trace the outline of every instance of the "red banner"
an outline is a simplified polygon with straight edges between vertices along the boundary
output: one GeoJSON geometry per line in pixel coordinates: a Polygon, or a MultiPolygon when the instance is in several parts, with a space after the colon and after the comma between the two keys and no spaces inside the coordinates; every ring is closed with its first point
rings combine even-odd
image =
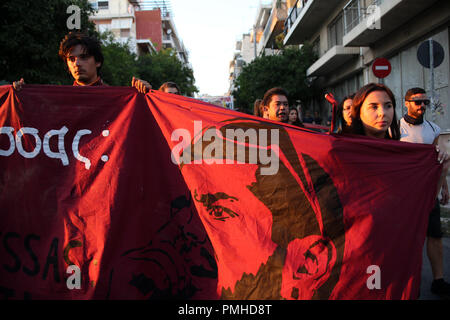
{"type": "Polygon", "coordinates": [[[431,146],[365,138],[334,136],[267,121],[188,98],[157,92],[144,95],[126,87],[76,87],[27,85],[19,94],[8,85],[0,88],[0,297],[15,299],[384,299],[410,299],[418,296],[424,239],[428,218],[441,169],[431,146]]]}

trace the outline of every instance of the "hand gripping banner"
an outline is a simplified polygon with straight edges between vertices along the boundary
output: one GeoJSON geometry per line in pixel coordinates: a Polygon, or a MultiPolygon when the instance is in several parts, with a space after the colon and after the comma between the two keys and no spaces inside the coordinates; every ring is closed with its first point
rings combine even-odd
{"type": "Polygon", "coordinates": [[[9,86],[0,87],[0,298],[17,299],[360,299],[416,299],[419,293],[422,252],[429,212],[433,206],[436,187],[441,170],[431,146],[347,136],[330,135],[273,122],[214,106],[189,98],[158,92],[143,95],[124,87],[77,87],[28,85],[18,93],[9,86]]]}

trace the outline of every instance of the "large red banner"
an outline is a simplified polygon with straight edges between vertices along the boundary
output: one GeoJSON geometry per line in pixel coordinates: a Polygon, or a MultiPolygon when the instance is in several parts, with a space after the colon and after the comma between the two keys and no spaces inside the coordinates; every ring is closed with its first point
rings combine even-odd
{"type": "Polygon", "coordinates": [[[0,88],[0,296],[13,299],[398,299],[417,298],[420,286],[422,250],[429,213],[432,207],[441,167],[431,146],[365,138],[330,135],[263,120],[188,98],[157,92],[144,95],[125,87],[77,87],[28,85],[19,93],[7,85],[0,88]]]}

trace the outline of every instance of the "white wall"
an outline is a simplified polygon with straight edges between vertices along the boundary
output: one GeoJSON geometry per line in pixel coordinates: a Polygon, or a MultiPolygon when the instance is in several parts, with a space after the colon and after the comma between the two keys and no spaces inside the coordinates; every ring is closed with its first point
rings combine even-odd
{"type": "MultiPolygon", "coordinates": [[[[431,89],[430,70],[421,66],[417,58],[417,51],[423,40],[415,42],[409,47],[389,59],[392,66],[392,73],[383,81],[394,93],[396,97],[397,109],[397,115],[402,116],[406,111],[403,98],[407,90],[413,87],[421,87],[425,89],[430,96],[431,94],[431,89]]],[[[440,126],[443,131],[450,131],[449,83],[449,72],[450,68],[449,59],[449,33],[448,28],[432,36],[433,40],[437,41],[443,46],[445,54],[444,61],[439,67],[434,69],[434,85],[437,99],[444,104],[443,114],[435,113],[428,110],[426,114],[426,119],[436,122],[440,126]]]]}

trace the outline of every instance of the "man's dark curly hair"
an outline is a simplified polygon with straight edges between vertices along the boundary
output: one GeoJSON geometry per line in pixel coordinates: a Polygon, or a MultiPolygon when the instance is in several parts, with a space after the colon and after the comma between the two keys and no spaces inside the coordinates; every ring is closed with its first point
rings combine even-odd
{"type": "Polygon", "coordinates": [[[71,32],[66,35],[60,44],[59,53],[58,53],[60,57],[64,62],[67,68],[67,57],[73,47],[77,45],[81,45],[85,48],[88,55],[93,56],[96,62],[100,62],[101,64],[97,69],[97,73],[98,75],[103,64],[104,60],[103,54],[102,54],[100,42],[95,38],[81,32],[71,32]]]}

